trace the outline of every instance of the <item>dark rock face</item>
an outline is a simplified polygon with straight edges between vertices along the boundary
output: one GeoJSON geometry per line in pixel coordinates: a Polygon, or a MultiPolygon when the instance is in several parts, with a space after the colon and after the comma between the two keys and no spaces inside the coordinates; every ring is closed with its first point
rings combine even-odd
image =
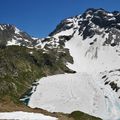
{"type": "Polygon", "coordinates": [[[120,44],[120,31],[119,31],[115,28],[111,28],[108,35],[108,38],[106,38],[106,42],[105,40],[104,45],[109,45],[109,44],[113,47],[120,44]]]}
{"type": "Polygon", "coordinates": [[[104,84],[106,85],[110,85],[113,90],[113,91],[118,92],[120,89],[119,83],[120,79],[119,77],[120,75],[120,69],[115,69],[117,70],[112,70],[104,73],[101,77],[102,80],[104,80],[104,84]]]}
{"type": "Polygon", "coordinates": [[[101,9],[95,9],[91,8],[91,9],[86,10],[85,14],[84,12],[82,16],[84,19],[89,19],[90,20],[95,24],[101,27],[114,27],[118,25],[116,24],[120,22],[120,21],[119,17],[120,19],[120,13],[117,11],[112,12],[104,11],[106,10],[99,8],[101,9]],[[86,16],[89,15],[89,17],[86,16]]]}
{"type": "Polygon", "coordinates": [[[103,28],[108,30],[109,33],[111,30],[111,29],[115,28],[119,30],[120,28],[120,23],[119,25],[120,19],[120,13],[118,12],[111,12],[113,13],[108,12],[103,9],[89,9],[80,17],[84,19],[83,20],[79,22],[80,27],[79,31],[81,35],[81,33],[82,31],[85,26],[85,30],[83,32],[83,39],[86,39],[88,37],[92,37],[96,34],[99,34],[97,33],[96,33],[95,29],[92,29],[94,24],[94,28],[96,28],[96,26],[99,26],[100,29],[103,28]]]}

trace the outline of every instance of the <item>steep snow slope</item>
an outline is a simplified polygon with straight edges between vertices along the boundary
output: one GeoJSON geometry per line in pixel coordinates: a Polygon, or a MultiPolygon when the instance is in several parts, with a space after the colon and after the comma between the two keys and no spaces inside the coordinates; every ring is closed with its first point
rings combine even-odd
{"type": "Polygon", "coordinates": [[[108,46],[103,46],[103,44],[105,40],[106,39],[101,37],[103,36],[97,35],[96,35],[92,38],[91,39],[89,38],[84,41],[82,40],[82,36],[80,36],[78,35],[78,31],[76,31],[75,35],[73,37],[70,41],[66,42],[66,49],[67,47],[70,51],[70,53],[74,60],[74,64],[69,64],[68,62],[68,67],[69,67],[74,70],[78,72],[85,72],[94,74],[92,73],[98,73],[105,70],[111,70],[119,68],[120,64],[120,57],[116,51],[118,48],[119,50],[119,46],[114,47],[108,46]],[[92,45],[89,44],[94,41],[96,39],[97,41],[92,45]]]}
{"type": "Polygon", "coordinates": [[[21,112],[6,112],[0,113],[0,119],[11,120],[9,119],[15,120],[19,120],[17,119],[22,120],[56,120],[58,119],[53,117],[42,115],[44,114],[34,113],[30,113],[19,111],[21,112]]]}

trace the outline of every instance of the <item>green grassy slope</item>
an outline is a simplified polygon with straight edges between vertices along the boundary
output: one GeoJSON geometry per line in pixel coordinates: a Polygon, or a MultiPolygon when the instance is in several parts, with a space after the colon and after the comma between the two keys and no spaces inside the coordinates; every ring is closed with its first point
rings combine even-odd
{"type": "Polygon", "coordinates": [[[0,49],[0,100],[1,100],[3,96],[8,96],[8,95],[13,99],[15,100],[20,98],[20,96],[26,92],[30,87],[34,81],[42,77],[47,75],[51,75],[61,73],[63,73],[70,70],[64,65],[64,60],[67,55],[67,54],[60,53],[58,54],[53,52],[56,52],[56,50],[49,51],[48,53],[43,53],[43,50],[29,49],[25,47],[14,46],[10,46],[3,49],[0,49]],[[58,59],[56,58],[61,57],[58,59]]]}
{"type": "Polygon", "coordinates": [[[84,113],[79,111],[74,111],[76,112],[73,112],[68,116],[74,118],[74,120],[102,120],[102,119],[88,115],[84,113]]]}

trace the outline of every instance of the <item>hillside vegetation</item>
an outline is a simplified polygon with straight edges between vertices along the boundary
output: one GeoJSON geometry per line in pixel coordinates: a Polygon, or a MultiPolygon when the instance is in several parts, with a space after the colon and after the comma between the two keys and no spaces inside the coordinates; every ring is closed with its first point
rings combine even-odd
{"type": "Polygon", "coordinates": [[[102,120],[99,118],[91,116],[79,111],[74,111],[76,112],[73,112],[68,116],[74,118],[74,120],[102,120]]]}
{"type": "Polygon", "coordinates": [[[13,100],[15,101],[19,101],[19,98],[30,88],[32,84],[35,80],[39,79],[44,76],[49,75],[67,72],[70,72],[70,70],[66,67],[64,63],[65,59],[67,56],[67,54],[60,53],[56,54],[56,50],[49,51],[48,53],[44,53],[43,50],[31,49],[25,47],[13,46],[9,46],[3,49],[0,49],[0,99],[1,101],[3,97],[8,96],[13,100]],[[57,59],[58,56],[60,56],[60,59],[57,59]]]}

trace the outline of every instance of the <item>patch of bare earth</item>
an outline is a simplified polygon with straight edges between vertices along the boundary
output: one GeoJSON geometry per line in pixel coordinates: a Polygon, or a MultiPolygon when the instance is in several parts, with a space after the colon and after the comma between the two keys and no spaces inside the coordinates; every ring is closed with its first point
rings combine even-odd
{"type": "Polygon", "coordinates": [[[6,98],[1,101],[3,102],[0,102],[0,112],[8,112],[19,111],[28,112],[41,113],[45,115],[46,115],[58,118],[58,120],[75,120],[73,118],[69,118],[67,114],[53,112],[53,113],[47,111],[42,109],[38,109],[38,108],[33,109],[29,107],[24,105],[25,104],[16,104],[10,100],[8,98],[6,101],[6,98]]]}

